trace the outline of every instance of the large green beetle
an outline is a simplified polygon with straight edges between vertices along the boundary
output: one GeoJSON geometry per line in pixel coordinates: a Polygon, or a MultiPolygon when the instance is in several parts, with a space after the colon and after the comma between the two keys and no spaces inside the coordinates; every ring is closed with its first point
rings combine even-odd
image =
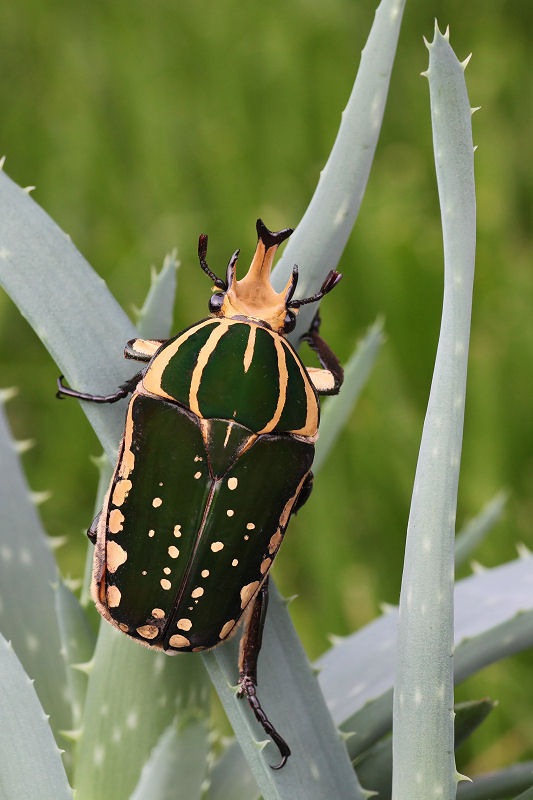
{"type": "Polygon", "coordinates": [[[98,397],[67,388],[59,378],[58,398],[66,395],[101,403],[111,403],[131,394],[116,468],[102,510],[87,533],[95,545],[92,592],[98,611],[110,623],[141,644],[170,653],[212,649],[232,635],[244,615],[245,623],[241,644],[239,686],[266,732],[273,738],[283,756],[277,769],[285,764],[291,750],[267,718],[255,693],[257,665],[266,608],[269,570],[281,544],[290,517],[308,498],[312,485],[311,469],[319,421],[318,395],[338,393],[343,377],[341,365],[318,334],[318,316],[305,338],[318,355],[322,368],[306,368],[283,335],[294,329],[299,306],[320,300],[342,277],[332,270],[317,295],[294,301],[298,273],[297,266],[284,290],[277,294],[270,284],[270,271],[276,249],[292,232],[291,228],[273,233],[257,220],[258,245],[248,273],[240,282],[235,275],[238,250],[229,261],[225,281],[211,272],[206,262],[207,236],[199,237],[199,263],[215,284],[209,305],[211,315],[168,340],[132,340],[126,345],[125,356],[147,364],[114,394],[98,397]]]}

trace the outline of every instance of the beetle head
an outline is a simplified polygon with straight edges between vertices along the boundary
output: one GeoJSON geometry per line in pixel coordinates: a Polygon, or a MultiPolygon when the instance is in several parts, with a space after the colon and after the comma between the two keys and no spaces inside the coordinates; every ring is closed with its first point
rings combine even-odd
{"type": "Polygon", "coordinates": [[[225,281],[217,277],[209,268],[206,261],[207,245],[207,235],[200,235],[198,251],[201,266],[214,282],[214,291],[209,302],[209,311],[216,316],[233,318],[244,317],[266,323],[279,334],[288,334],[295,328],[297,315],[300,307],[305,304],[317,302],[339,282],[342,276],[333,269],[329,272],[320,290],[312,296],[296,300],[292,300],[298,281],[298,267],[294,265],[291,277],[282,292],[278,293],[273,289],[270,279],[271,268],[276,251],[280,244],[291,235],[293,229],[289,228],[276,232],[270,231],[259,218],[256,224],[258,236],[257,248],[248,272],[242,280],[236,280],[236,266],[239,250],[234,253],[228,264],[225,281]]]}
{"type": "Polygon", "coordinates": [[[272,329],[281,333],[287,332],[285,328],[287,316],[293,317],[294,311],[288,314],[287,305],[294,291],[297,278],[297,269],[293,274],[284,290],[278,294],[273,288],[270,281],[270,273],[277,247],[292,234],[292,229],[288,228],[277,232],[271,232],[259,218],[257,224],[258,241],[256,250],[248,272],[244,278],[236,280],[236,264],[239,252],[234,253],[228,265],[225,287],[221,280],[215,281],[215,292],[210,299],[209,310],[217,316],[231,317],[242,316],[266,322],[272,329]]]}

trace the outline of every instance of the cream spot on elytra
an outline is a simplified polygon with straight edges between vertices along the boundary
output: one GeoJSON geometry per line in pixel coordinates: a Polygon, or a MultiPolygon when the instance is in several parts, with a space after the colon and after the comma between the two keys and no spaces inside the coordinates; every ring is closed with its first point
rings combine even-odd
{"type": "Polygon", "coordinates": [[[156,508],[161,506],[163,501],[162,500],[160,497],[155,497],[152,502],[153,507],[156,508]]]}
{"type": "Polygon", "coordinates": [[[169,640],[169,644],[173,647],[185,647],[190,646],[190,641],[185,637],[181,635],[176,634],[171,636],[169,640]]]}
{"type": "Polygon", "coordinates": [[[248,524],[247,522],[246,528],[249,530],[254,530],[255,528],[255,524],[251,522],[249,522],[248,524]]]}
{"type": "Polygon", "coordinates": [[[163,609],[158,608],[153,608],[151,613],[154,618],[158,618],[159,619],[164,618],[165,614],[163,609]]]}
{"type": "Polygon", "coordinates": [[[132,487],[132,482],[128,479],[121,479],[116,483],[113,491],[112,500],[112,504],[116,506],[121,506],[124,502],[128,495],[128,494],[132,487]]]}
{"type": "Polygon", "coordinates": [[[208,569],[205,569],[201,571],[201,576],[205,578],[209,576],[210,573],[208,569]]]}
{"type": "Polygon", "coordinates": [[[106,594],[107,600],[107,605],[112,608],[116,607],[120,604],[121,598],[121,593],[117,586],[108,586],[106,594]]]}
{"type": "Polygon", "coordinates": [[[150,529],[148,532],[148,536],[151,538],[153,538],[155,535],[155,531],[154,529],[150,529]]]}
{"type": "Polygon", "coordinates": [[[161,579],[160,582],[160,584],[164,590],[169,590],[171,587],[171,582],[167,579],[161,579]]]}
{"type": "Polygon", "coordinates": [[[221,630],[219,634],[219,638],[222,639],[226,637],[234,626],[236,621],[232,619],[227,622],[224,625],[221,630]]]}
{"type": "Polygon", "coordinates": [[[159,629],[154,625],[144,625],[136,629],[140,636],[147,639],[152,639],[156,637],[159,633],[159,629]]]}
{"type": "Polygon", "coordinates": [[[230,490],[234,490],[237,488],[238,484],[238,480],[236,477],[232,477],[228,479],[228,489],[230,490]]]}
{"type": "Polygon", "coordinates": [[[241,608],[244,608],[255,593],[259,585],[259,581],[255,581],[246,585],[242,588],[240,593],[241,597],[241,608]]]}
{"type": "Polygon", "coordinates": [[[211,549],[213,552],[217,552],[223,549],[224,545],[222,542],[218,541],[211,543],[211,549]]]}
{"type": "Polygon", "coordinates": [[[168,553],[170,557],[174,559],[178,558],[179,554],[179,549],[171,544],[168,549],[168,553]]]}
{"type": "Polygon", "coordinates": [[[237,558],[234,558],[231,563],[234,567],[238,565],[238,563],[239,563],[237,558]]]}
{"type": "Polygon", "coordinates": [[[194,475],[194,479],[198,480],[201,476],[202,475],[201,471],[197,471],[194,475]]]}
{"type": "Polygon", "coordinates": [[[127,559],[127,553],[120,545],[113,541],[107,542],[106,555],[107,561],[106,565],[108,572],[114,573],[127,559]]]}
{"type": "Polygon", "coordinates": [[[178,538],[182,536],[181,529],[181,525],[176,525],[174,528],[174,536],[178,538]]]}
{"type": "Polygon", "coordinates": [[[235,513],[233,509],[228,509],[226,512],[227,516],[230,517],[234,516],[234,512],[235,513]]]}
{"type": "Polygon", "coordinates": [[[187,631],[191,629],[192,625],[192,621],[190,619],[186,618],[182,618],[177,621],[177,626],[179,629],[187,631]]]}
{"type": "Polygon", "coordinates": [[[171,568],[167,567],[165,567],[164,566],[163,571],[166,575],[169,575],[171,572],[171,568]]]}
{"type": "Polygon", "coordinates": [[[201,587],[196,587],[191,593],[192,598],[197,598],[201,597],[204,593],[204,589],[201,587]]]}
{"type": "Polygon", "coordinates": [[[109,518],[109,522],[108,526],[110,534],[115,534],[123,530],[124,515],[122,513],[117,507],[110,512],[109,518]]]}

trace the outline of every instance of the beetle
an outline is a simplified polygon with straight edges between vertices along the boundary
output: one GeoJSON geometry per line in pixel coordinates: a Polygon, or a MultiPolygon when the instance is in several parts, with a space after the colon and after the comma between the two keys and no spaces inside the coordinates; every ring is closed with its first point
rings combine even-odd
{"type": "Polygon", "coordinates": [[[322,368],[306,368],[284,336],[294,329],[300,306],[317,302],[337,284],[342,276],[332,269],[317,294],[303,299],[293,299],[298,279],[297,266],[282,292],[275,292],[269,279],[276,248],[293,233],[291,228],[272,233],[259,218],[257,225],[258,243],[249,271],[240,281],[236,277],[237,250],[228,263],[225,280],[218,278],[207,265],[207,235],[200,235],[198,249],[200,265],[214,283],[207,317],[167,340],[133,339],[126,344],[125,357],[144,363],[143,368],[111,395],[92,395],[70,389],[59,377],[57,396],[111,404],[131,394],[116,466],[102,509],[87,533],[95,546],[91,592],[99,613],[116,628],[140,643],[169,654],[210,650],[229,638],[244,617],[239,659],[239,696],[246,696],[258,722],[277,745],[282,759],[275,769],[285,765],[291,750],[266,715],[257,696],[257,665],[268,599],[268,575],[285,533],[289,519],[309,497],[313,479],[311,469],[319,422],[319,395],[338,393],[344,376],[339,361],[319,335],[319,314],[304,339],[317,354],[322,368]]]}

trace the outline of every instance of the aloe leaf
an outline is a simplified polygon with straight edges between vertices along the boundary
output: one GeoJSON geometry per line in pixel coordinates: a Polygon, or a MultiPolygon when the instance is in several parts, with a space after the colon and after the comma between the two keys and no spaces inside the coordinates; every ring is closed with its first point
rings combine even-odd
{"type": "MultiPolygon", "coordinates": [[[[69,238],[33,200],[27,193],[10,180],[4,172],[0,170],[0,282],[33,328],[73,386],[78,390],[99,393],[111,392],[132,374],[132,367],[123,357],[124,343],[137,335],[134,326],[108,290],[104,282],[91,268],[74,246],[69,238]]],[[[84,402],[82,407],[99,437],[109,457],[114,461],[119,436],[124,420],[124,402],[103,408],[84,402]]]]}
{"type": "Polygon", "coordinates": [[[56,611],[58,619],[62,646],[61,651],[64,657],[67,671],[67,678],[72,704],[73,726],[76,730],[81,723],[82,711],[84,706],[87,683],[87,676],[79,670],[72,667],[72,665],[88,662],[93,656],[96,638],[86,614],[77,598],[60,578],[55,588],[56,611]]]}
{"type": "MultiPolygon", "coordinates": [[[[346,731],[355,731],[357,735],[348,740],[348,749],[352,758],[362,753],[391,730],[392,690],[395,679],[395,654],[397,631],[397,610],[390,607],[386,613],[357,632],[339,640],[316,664],[319,670],[319,682],[334,720],[346,731]]],[[[533,558],[528,557],[473,575],[457,582],[455,589],[455,674],[457,683],[490,663],[533,645],[533,596],[531,590],[533,579],[533,558]]]]}
{"type": "Polygon", "coordinates": [[[176,293],[177,280],[176,273],[180,263],[177,257],[177,251],[175,250],[165,257],[162,268],[159,274],[153,267],[151,273],[151,281],[150,288],[144,303],[137,315],[136,326],[139,333],[142,337],[156,339],[169,337],[172,327],[174,302],[176,293]]]}
{"type": "Polygon", "coordinates": [[[204,781],[207,769],[207,759],[209,751],[208,736],[208,727],[205,721],[191,719],[184,724],[172,723],[162,735],[143,768],[139,782],[131,796],[131,800],[175,800],[179,798],[186,800],[201,800],[204,781]]]}
{"type": "Polygon", "coordinates": [[[0,635],[0,720],[0,796],[5,799],[34,800],[36,793],[41,800],[65,800],[73,797],[61,759],[61,753],[54,740],[49,724],[31,681],[10,644],[0,635]]]}
{"type": "Polygon", "coordinates": [[[317,443],[313,465],[313,471],[315,475],[325,461],[341,431],[344,427],[358,399],[360,393],[370,373],[384,339],[382,320],[377,320],[369,329],[363,340],[358,343],[355,351],[344,367],[344,381],[341,392],[336,396],[329,398],[321,410],[320,436],[317,443]]]}
{"type": "MultiPolygon", "coordinates": [[[[355,766],[359,779],[364,786],[378,794],[380,800],[390,800],[392,779],[392,738],[388,737],[379,742],[367,751],[362,758],[355,761],[355,766]]],[[[454,734],[455,750],[459,747],[474,731],[484,720],[496,704],[488,699],[455,704],[454,734]]]]}
{"type": "MultiPolygon", "coordinates": [[[[402,17],[405,0],[382,0],[377,9],[374,22],[361,56],[361,60],[354,86],[342,118],[337,137],[310,204],[292,236],[273,272],[272,282],[279,292],[286,284],[295,263],[301,268],[298,290],[298,297],[310,296],[319,289],[329,270],[337,266],[356,219],[364,193],[380,130],[402,17]]],[[[316,308],[314,303],[301,309],[295,331],[289,337],[294,345],[308,329],[316,308]]]]}
{"type": "Polygon", "coordinates": [[[514,798],[514,800],[533,800],[533,786],[532,786],[526,790],[519,795],[514,798]]]}
{"type": "Polygon", "coordinates": [[[500,518],[507,500],[507,492],[498,492],[486,505],[477,516],[468,522],[461,531],[457,534],[455,542],[455,563],[456,569],[467,561],[472,552],[476,549],[500,518]]]}
{"type": "Polygon", "coordinates": [[[393,799],[426,800],[429,792],[447,797],[453,797],[458,779],[453,752],[453,630],[454,528],[462,437],[475,252],[475,200],[471,114],[464,78],[464,70],[447,41],[435,25],[434,41],[429,45],[429,78],[434,145],[443,232],[445,273],[442,320],[434,372],[419,454],[408,526],[399,615],[397,678],[394,693],[393,752],[393,799]]]}
{"type": "Polygon", "coordinates": [[[209,786],[204,800],[257,800],[260,795],[257,785],[249,769],[241,748],[238,742],[233,741],[214,765],[209,776],[209,786]]]}
{"type": "Polygon", "coordinates": [[[263,755],[263,745],[253,737],[264,741],[266,737],[249,712],[246,701],[238,699],[235,693],[237,653],[238,643],[233,640],[205,655],[204,660],[253,774],[265,799],[304,797],[308,800],[319,799],[330,796],[355,800],[366,796],[358,783],[343,744],[327,710],[313,671],[293,627],[287,621],[287,612],[275,587],[271,586],[272,602],[269,606],[259,663],[258,694],[273,723],[289,744],[292,754],[286,767],[278,772],[273,771],[269,765],[279,763],[279,755],[272,743],[268,744],[263,755]]]}
{"type": "Polygon", "coordinates": [[[507,768],[475,777],[472,782],[459,784],[457,794],[457,800],[507,800],[521,792],[514,800],[529,800],[529,797],[533,797],[533,761],[519,763],[507,768]]]}
{"type": "Polygon", "coordinates": [[[26,671],[35,681],[35,687],[44,708],[51,716],[51,723],[55,731],[70,727],[72,723],[70,703],[66,693],[66,669],[60,651],[60,636],[55,610],[53,584],[58,582],[58,573],[55,561],[27,485],[6,420],[3,405],[0,401],[0,501],[3,517],[0,533],[0,628],[4,636],[11,641],[26,671]]]}
{"type": "Polygon", "coordinates": [[[129,798],[139,780],[142,767],[148,760],[161,735],[173,721],[176,714],[179,719],[207,712],[210,690],[204,679],[201,661],[187,655],[170,657],[162,653],[157,654],[128,639],[109,625],[102,624],[92,662],[87,666],[89,677],[83,727],[78,747],[74,780],[78,800],[91,800],[95,797],[112,797],[118,800],[129,798]]]}

